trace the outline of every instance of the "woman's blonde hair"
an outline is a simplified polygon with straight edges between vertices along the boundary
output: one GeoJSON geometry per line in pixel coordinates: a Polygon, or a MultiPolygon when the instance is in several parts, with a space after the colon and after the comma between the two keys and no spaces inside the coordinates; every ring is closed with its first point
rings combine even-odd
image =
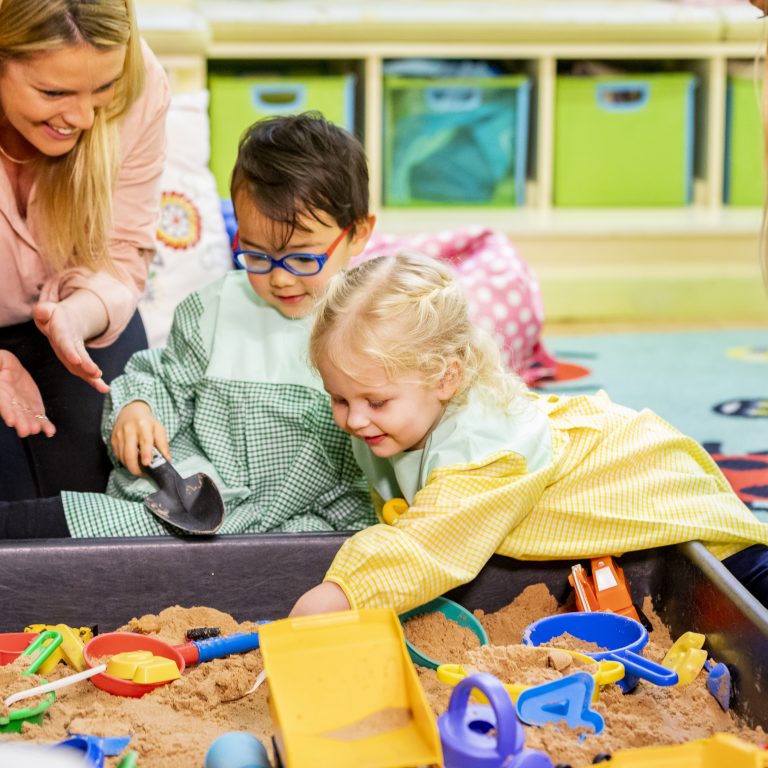
{"type": "Polygon", "coordinates": [[[349,375],[354,375],[355,362],[362,358],[382,365],[391,381],[403,381],[416,374],[414,381],[436,387],[449,372],[453,363],[458,361],[461,379],[453,399],[461,402],[475,386],[486,398],[507,410],[526,389],[521,379],[503,369],[498,348],[489,335],[469,322],[467,300],[447,267],[433,259],[411,252],[371,259],[332,278],[325,296],[318,305],[310,341],[310,359],[315,369],[323,359],[349,375]]]}
{"type": "Polygon", "coordinates": [[[86,43],[102,51],[120,45],[127,46],[123,73],[117,84],[114,97],[107,106],[96,111],[93,126],[82,134],[74,149],[60,157],[46,157],[37,163],[37,203],[40,213],[36,228],[43,245],[42,256],[52,271],[59,271],[67,266],[86,266],[94,270],[110,268],[108,245],[112,214],[112,191],[120,160],[118,120],[142,93],[144,82],[144,66],[132,0],[0,0],[0,68],[8,61],[32,57],[64,47],[86,43]]]}

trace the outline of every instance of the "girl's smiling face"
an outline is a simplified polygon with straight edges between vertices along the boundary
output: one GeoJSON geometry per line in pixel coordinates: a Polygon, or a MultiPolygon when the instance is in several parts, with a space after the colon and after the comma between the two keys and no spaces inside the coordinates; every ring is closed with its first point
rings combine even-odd
{"type": "Polygon", "coordinates": [[[405,451],[422,448],[441,418],[448,402],[456,391],[459,376],[447,374],[437,386],[429,385],[418,376],[408,381],[396,383],[389,379],[384,367],[374,361],[361,361],[350,368],[354,375],[344,372],[325,359],[318,366],[326,390],[330,395],[334,420],[342,430],[365,442],[376,456],[387,458],[405,451]]]}
{"type": "Polygon", "coordinates": [[[125,45],[118,45],[102,50],[85,43],[65,46],[26,58],[8,60],[0,70],[0,142],[7,151],[20,157],[34,156],[35,151],[50,157],[64,155],[74,147],[82,134],[92,127],[97,110],[107,106],[114,97],[116,85],[123,73],[126,51],[125,45]]]}

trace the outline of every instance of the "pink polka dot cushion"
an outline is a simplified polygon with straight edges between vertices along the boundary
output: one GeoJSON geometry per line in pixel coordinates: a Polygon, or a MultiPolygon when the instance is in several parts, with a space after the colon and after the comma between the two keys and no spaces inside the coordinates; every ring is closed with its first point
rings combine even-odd
{"type": "Polygon", "coordinates": [[[467,296],[472,321],[492,334],[499,345],[505,365],[530,384],[554,375],[555,361],[546,351],[540,337],[543,321],[543,306],[538,282],[530,269],[504,235],[496,231],[477,227],[436,233],[403,236],[373,235],[360,260],[411,249],[448,263],[467,296]]]}

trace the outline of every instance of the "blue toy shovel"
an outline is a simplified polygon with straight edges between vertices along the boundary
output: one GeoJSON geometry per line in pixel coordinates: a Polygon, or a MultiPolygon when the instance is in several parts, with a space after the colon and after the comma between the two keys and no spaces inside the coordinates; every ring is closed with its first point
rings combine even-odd
{"type": "Polygon", "coordinates": [[[704,665],[708,672],[706,684],[709,691],[718,702],[723,710],[727,711],[730,706],[731,689],[732,689],[730,672],[727,666],[722,662],[716,663],[711,660],[707,660],[704,665]]]}
{"type": "Polygon", "coordinates": [[[100,737],[84,734],[71,734],[68,738],[56,743],[54,747],[77,751],[82,757],[85,768],[103,768],[105,764],[105,757],[117,756],[123,751],[130,741],[131,736],[119,737],[100,737]]]}
{"type": "Polygon", "coordinates": [[[648,632],[639,622],[619,614],[599,612],[555,615],[541,619],[529,625],[523,632],[523,644],[538,646],[567,633],[587,643],[594,643],[608,650],[597,652],[580,651],[597,660],[608,659],[621,662],[625,669],[625,676],[616,682],[625,694],[633,689],[641,678],[660,686],[673,686],[679,681],[677,673],[640,655],[648,640],[648,632]]]}
{"type": "Polygon", "coordinates": [[[446,713],[438,717],[438,728],[443,749],[444,768],[552,768],[552,763],[545,753],[524,748],[525,738],[523,728],[516,716],[515,707],[502,683],[490,673],[479,672],[462,679],[453,690],[446,713]],[[491,705],[469,704],[470,694],[474,689],[481,691],[491,705]]]}

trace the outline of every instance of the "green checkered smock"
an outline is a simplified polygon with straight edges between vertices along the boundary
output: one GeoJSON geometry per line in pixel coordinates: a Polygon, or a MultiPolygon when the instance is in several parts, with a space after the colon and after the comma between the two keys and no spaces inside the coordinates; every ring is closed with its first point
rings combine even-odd
{"type": "MultiPolygon", "coordinates": [[[[366,482],[352,455],[350,440],[333,422],[328,398],[317,375],[308,366],[309,319],[290,320],[256,296],[244,272],[236,271],[186,298],[177,308],[166,348],[140,351],[131,358],[125,374],[113,381],[105,406],[101,433],[108,448],[114,422],[121,409],[132,400],[145,400],[168,432],[174,468],[184,477],[200,471],[211,476],[224,497],[226,516],[219,533],[288,532],[358,530],[376,522],[366,482]]],[[[111,473],[106,494],[63,492],[62,499],[72,537],[163,535],[179,531],[155,518],[143,505],[143,498],[158,489],[146,478],[137,478],[120,466],[111,473]]]]}

